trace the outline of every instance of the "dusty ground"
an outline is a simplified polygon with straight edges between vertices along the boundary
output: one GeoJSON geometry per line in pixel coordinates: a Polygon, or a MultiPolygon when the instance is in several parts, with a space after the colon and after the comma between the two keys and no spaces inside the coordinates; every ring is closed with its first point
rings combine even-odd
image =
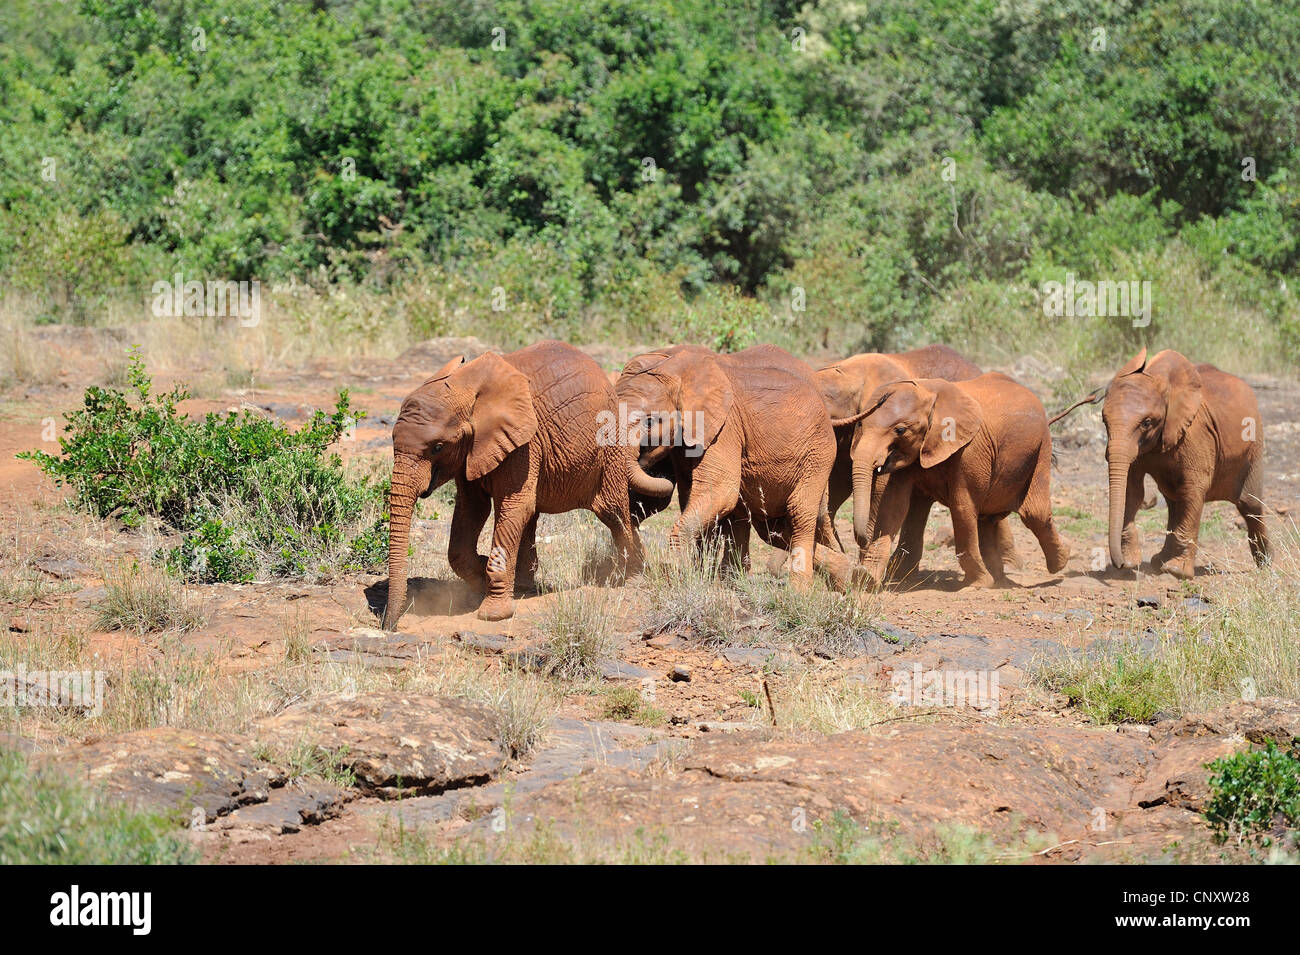
{"type": "MultiPolygon", "coordinates": [[[[1024,568],[1012,571],[1015,589],[961,591],[945,512],[932,514],[922,579],[880,597],[880,618],[904,636],[898,644],[871,637],[854,657],[829,660],[756,645],[705,648],[688,631],[644,632],[649,588],[590,589],[591,600],[615,600],[618,636],[604,678],[561,687],[547,738],[524,760],[509,760],[481,714],[446,710],[403,675],[444,665],[498,669],[504,659],[523,659],[555,594],[522,598],[512,621],[485,625],[441,562],[450,511],[434,501],[416,527],[415,605],[395,637],[373,632],[382,577],[354,576],[323,584],[281,582],[193,588],[207,622],[179,642],[214,674],[266,673],[274,684],[299,640],[307,662],[382,676],[372,714],[394,713],[392,725],[359,729],[359,715],[338,716],[339,699],[365,701],[370,689],[313,702],[288,689],[270,714],[234,730],[195,725],[182,713],[158,717],[178,729],[107,733],[92,720],[24,720],[14,731],[38,758],[79,769],[142,800],[200,812],[194,835],[213,862],[276,862],[438,858],[456,844],[472,858],[748,859],[837,859],[848,826],[925,851],[950,851],[954,826],[988,839],[1011,859],[1041,862],[1153,860],[1211,851],[1201,817],[1205,762],[1273,724],[1300,733],[1296,705],[1263,701],[1204,719],[1162,719],[1153,725],[1096,727],[1025,676],[1043,656],[1155,632],[1225,596],[1252,570],[1241,520],[1226,503],[1208,507],[1195,587],[1166,578],[1103,570],[1105,541],[1104,445],[1098,412],[1087,408],[1059,427],[1053,497],[1058,523],[1074,552],[1064,576],[1048,576],[1033,537],[1013,519],[1024,568]],[[254,745],[344,731],[359,733],[336,743],[389,768],[344,784],[276,777],[254,745]],[[913,668],[997,673],[996,705],[892,707],[887,701],[893,675],[913,668]],[[865,688],[880,701],[879,719],[858,720],[858,731],[825,735],[790,717],[787,706],[807,679],[865,688]],[[602,716],[610,686],[634,686],[663,716],[648,726],[602,716]]],[[[14,453],[49,445],[41,437],[99,370],[84,333],[49,332],[61,371],[48,385],[10,388],[0,404],[0,518],[6,555],[40,569],[50,583],[39,596],[5,602],[10,628],[0,639],[31,647],[78,633],[100,665],[117,674],[162,658],[164,637],[95,632],[94,609],[115,560],[152,553],[159,541],[72,513],[46,478],[14,453]]],[[[393,416],[403,396],[459,345],[434,344],[392,361],[322,363],[305,371],[261,373],[253,391],[218,387],[185,407],[193,412],[252,406],[298,425],[345,386],[368,415],[342,450],[347,458],[386,457],[393,416]]],[[[1300,500],[1300,385],[1252,378],[1262,405],[1268,461],[1266,500],[1285,514],[1300,500]]],[[[589,525],[559,516],[539,527],[543,568],[572,559],[572,536],[589,525]]],[[[1007,368],[1047,398],[1051,369],[1007,368]]],[[[1157,548],[1165,512],[1144,511],[1148,556],[1157,548]]],[[[625,356],[607,348],[595,353],[611,369],[625,356]]],[[[659,514],[646,535],[661,538],[668,519],[659,514]]],[[[842,539],[852,541],[847,506],[840,514],[842,539]]]]}

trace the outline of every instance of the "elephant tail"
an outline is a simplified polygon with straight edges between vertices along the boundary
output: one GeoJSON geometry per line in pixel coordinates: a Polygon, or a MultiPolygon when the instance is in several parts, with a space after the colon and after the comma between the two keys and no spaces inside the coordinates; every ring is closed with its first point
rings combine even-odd
{"type": "Polygon", "coordinates": [[[1049,427],[1065,417],[1078,407],[1087,404],[1094,404],[1102,400],[1105,396],[1109,387],[1107,386],[1100,388],[1048,419],[1048,423],[1049,427]]]}
{"type": "Polygon", "coordinates": [[[841,418],[831,417],[831,423],[833,428],[838,428],[854,424],[870,415],[882,405],[890,396],[889,392],[882,393],[877,401],[870,407],[848,416],[841,418]]]}

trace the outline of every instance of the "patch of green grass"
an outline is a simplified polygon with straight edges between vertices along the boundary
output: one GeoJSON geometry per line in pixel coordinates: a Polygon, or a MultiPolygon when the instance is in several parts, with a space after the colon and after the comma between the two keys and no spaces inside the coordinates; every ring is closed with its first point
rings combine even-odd
{"type": "Polygon", "coordinates": [[[557,591],[551,596],[549,606],[535,623],[547,655],[549,672],[560,679],[571,680],[587,679],[598,674],[600,662],[612,656],[617,600],[604,590],[579,589],[557,591]]]}
{"type": "Polygon", "coordinates": [[[689,559],[678,561],[663,551],[652,551],[647,561],[642,581],[650,596],[645,624],[646,630],[655,632],[688,631],[709,646],[729,645],[736,641],[736,621],[740,608],[740,598],[720,576],[721,548],[715,539],[708,539],[701,553],[692,553],[689,559]]]}
{"type": "Polygon", "coordinates": [[[955,824],[941,824],[922,834],[901,833],[898,823],[860,824],[843,812],[837,811],[828,822],[818,820],[812,823],[814,843],[805,853],[808,861],[843,865],[878,864],[929,865],[968,865],[1013,864],[1026,861],[1034,852],[1051,844],[1051,840],[1041,833],[1031,832],[1023,835],[1010,844],[1000,844],[988,833],[970,826],[955,824]]]}
{"type": "Polygon", "coordinates": [[[343,788],[352,788],[356,783],[356,777],[348,759],[349,747],[344,746],[331,750],[301,740],[286,751],[278,752],[260,744],[255,749],[255,755],[259,759],[282,768],[291,781],[307,778],[322,780],[343,788]]]}
{"type": "Polygon", "coordinates": [[[830,657],[851,656],[858,652],[862,633],[878,620],[879,601],[870,593],[854,586],[845,593],[837,592],[819,577],[802,589],[792,585],[789,579],[753,575],[740,581],[738,585],[747,602],[770,621],[780,639],[798,648],[830,657]]]}
{"type": "Polygon", "coordinates": [[[1159,711],[1172,712],[1176,706],[1172,682],[1167,668],[1153,651],[1145,651],[1135,643],[1118,641],[1103,655],[1094,659],[1082,654],[1072,654],[1044,664],[1036,671],[1040,681],[1050,689],[1063,694],[1094,723],[1104,724],[1126,722],[1148,723],[1159,711]]]}
{"type": "Polygon", "coordinates": [[[646,702],[637,689],[629,686],[615,687],[606,693],[602,706],[602,715],[604,719],[635,723],[640,725],[652,727],[661,725],[666,722],[667,717],[664,711],[646,702]]]}
{"type": "Polygon", "coordinates": [[[55,772],[35,771],[24,757],[11,751],[0,751],[0,865],[37,865],[60,864],[98,865],[191,863],[197,860],[197,852],[183,840],[176,820],[163,814],[134,812],[126,808],[117,797],[104,794],[55,772]]]}
{"type": "Polygon", "coordinates": [[[180,583],[158,568],[142,567],[133,562],[122,566],[105,580],[105,596],[98,609],[97,624],[103,630],[123,630],[143,634],[171,630],[182,632],[197,630],[204,624],[203,615],[193,607],[189,593],[180,583]]]}

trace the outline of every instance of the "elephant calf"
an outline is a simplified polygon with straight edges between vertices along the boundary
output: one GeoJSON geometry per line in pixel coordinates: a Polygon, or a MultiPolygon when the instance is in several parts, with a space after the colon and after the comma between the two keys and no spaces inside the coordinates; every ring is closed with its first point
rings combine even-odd
{"type": "Polygon", "coordinates": [[[1005,580],[1002,552],[994,525],[1014,511],[1039,540],[1051,574],[1062,570],[1070,553],[1053,526],[1050,497],[1051,441],[1044,407],[1030,391],[1004,375],[993,373],[960,382],[932,379],[893,382],[875,389],[862,413],[832,422],[837,427],[856,422],[852,453],[856,487],[869,487],[868,474],[891,475],[888,485],[868,511],[855,502],[855,526],[859,539],[869,537],[864,568],[873,580],[882,580],[894,540],[911,506],[914,488],[951,510],[955,545],[966,586],[988,586],[1005,580]]]}
{"type": "MultiPolygon", "coordinates": [[[[935,378],[954,382],[974,379],[984,372],[949,346],[935,344],[898,354],[864,353],[823,366],[814,377],[831,419],[853,421],[852,417],[868,407],[867,402],[879,386],[896,381],[935,378]]],[[[828,511],[832,522],[841,505],[852,496],[856,506],[869,511],[872,501],[880,501],[890,479],[889,475],[854,471],[851,451],[856,427],[851,423],[835,428],[837,453],[829,484],[828,511]],[[855,479],[865,483],[855,486],[855,479]]],[[[914,483],[910,504],[888,571],[890,577],[903,578],[918,569],[923,550],[924,532],[934,500],[914,483]]],[[[993,524],[1004,560],[1018,567],[1021,563],[1007,518],[993,524]]],[[[867,540],[858,540],[860,561],[868,560],[867,540]]],[[[869,521],[855,517],[855,527],[865,527],[870,538],[869,521]]]]}
{"type": "Polygon", "coordinates": [[[659,498],[672,495],[672,482],[644,475],[626,445],[599,440],[604,428],[617,414],[614,388],[594,360],[567,344],[547,340],[503,356],[491,352],[469,362],[457,357],[405,399],[393,430],[394,466],[392,479],[388,599],[382,627],[391,631],[405,609],[409,534],[414,502],[450,479],[457,485],[447,560],[457,575],[486,594],[477,612],[480,619],[499,620],[512,616],[517,567],[524,586],[530,585],[536,562],[535,535],[538,514],[589,508],[612,531],[617,558],[628,573],[639,573],[643,557],[642,543],[629,515],[629,489],[659,498]],[[477,553],[478,537],[492,509],[496,509],[490,555],[477,553]]]}
{"type": "Polygon", "coordinates": [[[833,546],[816,546],[818,536],[831,540],[825,504],[826,488],[835,455],[834,434],[808,366],[777,347],[764,344],[727,356],[699,346],[684,345],[642,355],[629,362],[618,380],[617,395],[638,427],[643,449],[639,464],[648,471],[671,463],[682,511],[670,534],[670,548],[677,554],[709,528],[722,527],[742,566],[748,567],[748,539],[752,527],[767,542],[790,552],[792,579],[801,584],[810,580],[816,566],[824,567],[841,586],[848,581],[846,557],[833,546]]]}
{"type": "Polygon", "coordinates": [[[1194,364],[1179,353],[1165,349],[1148,361],[1145,348],[1120,369],[1107,388],[1102,414],[1107,433],[1110,499],[1109,524],[1111,562],[1118,568],[1133,568],[1141,564],[1141,541],[1134,517],[1142,502],[1144,477],[1150,474],[1168,503],[1167,535],[1162,548],[1151,560],[1154,566],[1182,579],[1193,577],[1203,505],[1208,501],[1231,501],[1245,520],[1251,553],[1257,564],[1263,565],[1269,558],[1269,542],[1263,518],[1262,424],[1254,391],[1243,381],[1208,364],[1194,364]]]}

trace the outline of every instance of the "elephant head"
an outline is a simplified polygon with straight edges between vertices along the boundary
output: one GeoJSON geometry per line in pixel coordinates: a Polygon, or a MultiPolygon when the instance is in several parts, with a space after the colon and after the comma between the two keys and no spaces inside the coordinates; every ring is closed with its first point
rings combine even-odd
{"type": "Polygon", "coordinates": [[[1102,415],[1107,434],[1106,458],[1109,470],[1109,543],[1112,564],[1117,568],[1125,568],[1122,539],[1125,504],[1130,467],[1138,456],[1154,452],[1169,454],[1181,443],[1203,401],[1201,378],[1194,365],[1181,354],[1166,349],[1147,361],[1147,349],[1143,349],[1121,368],[1107,388],[1102,415]]]}
{"type": "Polygon", "coordinates": [[[688,457],[698,457],[715,441],[736,401],[729,380],[712,352],[700,346],[678,346],[640,356],[627,363],[616,388],[619,401],[627,406],[629,423],[639,430],[641,450],[639,462],[643,469],[652,470],[666,458],[673,447],[682,447],[688,457]]]}
{"type": "Polygon", "coordinates": [[[831,418],[835,420],[849,418],[866,409],[868,400],[878,387],[890,382],[906,379],[910,376],[906,368],[890,356],[881,354],[860,354],[825,366],[815,373],[815,381],[831,418]]]}
{"type": "Polygon", "coordinates": [[[463,357],[455,358],[404,400],[393,430],[394,462],[390,495],[389,594],[382,627],[392,630],[405,608],[409,535],[415,501],[454,477],[474,482],[498,467],[509,453],[531,441],[538,426],[527,376],[493,352],[465,363],[463,357]]]}
{"type": "MultiPolygon", "coordinates": [[[[883,521],[881,515],[891,482],[878,480],[919,462],[921,468],[933,468],[970,443],[983,420],[979,405],[957,385],[937,378],[918,381],[897,381],[880,387],[870,394],[863,410],[847,418],[831,420],[836,427],[856,422],[851,453],[853,468],[854,527],[863,563],[888,557],[889,540],[882,541],[886,550],[880,554],[879,533],[894,534],[893,520],[883,521]]],[[[906,508],[906,494],[892,495],[891,513],[899,519],[906,508]]]]}

